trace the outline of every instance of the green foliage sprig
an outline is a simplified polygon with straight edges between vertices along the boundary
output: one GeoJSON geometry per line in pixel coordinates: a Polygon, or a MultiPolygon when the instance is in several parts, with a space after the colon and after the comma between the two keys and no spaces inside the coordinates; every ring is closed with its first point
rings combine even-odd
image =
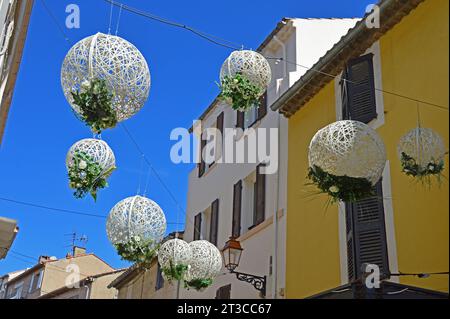
{"type": "Polygon", "coordinates": [[[414,177],[423,177],[429,175],[439,175],[443,171],[444,167],[444,161],[442,160],[438,162],[433,161],[429,163],[424,167],[420,166],[413,157],[410,156],[403,152],[401,154],[401,159],[402,171],[407,175],[414,177]]]}
{"type": "Polygon", "coordinates": [[[206,288],[210,286],[213,282],[213,280],[209,278],[204,278],[206,279],[194,279],[190,281],[185,281],[185,288],[190,289],[188,288],[193,288],[198,291],[206,288]]]}
{"type": "Polygon", "coordinates": [[[233,109],[238,110],[244,111],[253,107],[256,107],[260,105],[259,98],[263,92],[260,88],[252,83],[248,78],[238,72],[234,77],[226,76],[222,79],[221,87],[219,84],[221,91],[220,97],[224,99],[229,100],[233,109]]]}
{"type": "Polygon", "coordinates": [[[139,236],[133,236],[125,243],[121,243],[115,244],[116,251],[121,257],[124,260],[141,264],[143,266],[150,265],[151,261],[156,255],[159,246],[154,244],[154,240],[144,240],[139,236]]]}
{"type": "Polygon", "coordinates": [[[92,131],[99,134],[103,129],[116,127],[117,119],[116,113],[112,107],[112,102],[113,96],[109,91],[107,87],[105,79],[94,79],[92,80],[83,82],[81,89],[76,92],[71,92],[73,99],[73,103],[80,108],[82,120],[86,122],[87,125],[91,127],[92,131]]]}
{"type": "Polygon", "coordinates": [[[347,202],[355,202],[371,196],[375,196],[375,192],[371,182],[364,178],[358,178],[346,176],[337,176],[328,173],[317,166],[309,167],[308,177],[312,182],[315,185],[324,193],[328,194],[332,198],[332,202],[342,201],[347,202]]]}
{"type": "Polygon", "coordinates": [[[173,280],[180,281],[184,279],[185,273],[186,273],[188,269],[188,265],[181,264],[173,265],[172,261],[168,262],[170,263],[169,267],[164,267],[160,270],[162,271],[169,282],[173,280]]]}
{"type": "Polygon", "coordinates": [[[75,190],[74,195],[77,198],[83,198],[89,192],[95,201],[97,198],[97,191],[108,186],[106,179],[116,167],[112,167],[108,170],[104,172],[102,168],[98,163],[94,161],[92,157],[81,151],[74,152],[72,161],[69,165],[68,174],[70,182],[69,186],[75,190]]]}

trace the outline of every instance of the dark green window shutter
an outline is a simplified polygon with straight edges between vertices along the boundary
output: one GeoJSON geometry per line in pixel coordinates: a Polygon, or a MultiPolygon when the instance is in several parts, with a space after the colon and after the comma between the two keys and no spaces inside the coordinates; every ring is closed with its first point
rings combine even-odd
{"type": "Polygon", "coordinates": [[[240,180],[234,185],[233,194],[233,205],[232,226],[232,236],[236,238],[240,236],[241,232],[241,211],[242,203],[241,205],[242,199],[242,181],[240,180]]]}
{"type": "Polygon", "coordinates": [[[211,208],[210,229],[209,240],[212,244],[217,245],[218,233],[218,229],[219,209],[219,199],[217,199],[212,203],[211,208]]]}
{"type": "Polygon", "coordinates": [[[348,252],[348,270],[349,280],[353,280],[361,277],[362,271],[361,266],[366,263],[379,265],[381,274],[389,274],[389,268],[385,224],[383,200],[382,182],[380,180],[375,186],[376,196],[359,201],[355,203],[346,203],[347,244],[348,252]]]}
{"type": "Polygon", "coordinates": [[[267,113],[267,91],[261,96],[260,100],[260,104],[258,108],[258,120],[262,119],[267,113]]]}
{"type": "Polygon", "coordinates": [[[231,284],[228,284],[228,285],[221,287],[216,291],[216,295],[215,299],[231,299],[231,284]]]}
{"type": "Polygon", "coordinates": [[[254,226],[255,226],[261,223],[265,220],[265,195],[266,185],[265,174],[261,174],[260,170],[266,164],[261,164],[257,166],[256,175],[256,181],[254,191],[254,226]]]}
{"type": "Polygon", "coordinates": [[[237,120],[236,123],[236,127],[239,128],[244,129],[245,113],[240,111],[236,111],[237,120]]]}
{"type": "Polygon", "coordinates": [[[367,54],[349,61],[343,76],[346,81],[341,81],[342,88],[341,89],[342,95],[343,119],[348,119],[360,121],[366,124],[377,117],[374,79],[373,60],[373,54],[367,54]]]}
{"type": "Polygon", "coordinates": [[[202,215],[203,214],[199,213],[194,217],[194,225],[193,240],[200,240],[201,238],[201,229],[202,219],[202,215]]]}

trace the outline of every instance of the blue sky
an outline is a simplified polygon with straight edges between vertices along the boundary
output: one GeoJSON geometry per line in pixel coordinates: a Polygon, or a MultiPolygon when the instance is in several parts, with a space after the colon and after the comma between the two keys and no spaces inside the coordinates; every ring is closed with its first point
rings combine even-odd
{"type": "MultiPolygon", "coordinates": [[[[68,186],[65,159],[68,148],[77,140],[92,136],[89,129],[74,116],[63,95],[60,84],[60,66],[68,49],[79,40],[95,33],[108,31],[110,6],[104,0],[45,0],[60,25],[64,27],[66,5],[73,3],[79,5],[81,12],[81,29],[63,29],[70,40],[66,41],[42,5],[41,0],[35,0],[21,66],[0,153],[0,197],[106,216],[115,203],[124,198],[136,194],[140,176],[141,157],[121,127],[105,131],[102,136],[115,152],[118,169],[111,175],[109,189],[100,190],[96,204],[89,196],[80,201],[74,198],[68,186]]],[[[141,111],[125,123],[182,207],[186,207],[187,177],[193,165],[171,163],[169,153],[173,143],[169,138],[172,128],[189,126],[219,93],[216,84],[220,66],[232,50],[214,45],[188,32],[136,16],[124,11],[121,16],[119,34],[137,47],[147,59],[152,77],[152,85],[149,99],[141,111]]],[[[250,1],[235,0],[219,1],[196,0],[156,1],[122,0],[124,3],[185,24],[251,48],[256,48],[283,17],[361,17],[371,0],[354,0],[338,1],[330,0],[312,1],[308,0],[250,1]]],[[[68,233],[75,232],[88,237],[87,248],[115,267],[126,267],[128,263],[121,261],[108,241],[105,232],[105,219],[66,214],[0,201],[0,215],[18,220],[20,230],[10,253],[5,260],[0,261],[0,274],[30,266],[35,263],[30,258],[20,257],[17,253],[33,256],[46,255],[62,257],[70,250],[68,233]]],[[[163,209],[169,222],[175,222],[177,218],[177,207],[155,177],[151,175],[147,196],[158,202],[163,209]]],[[[115,30],[118,12],[116,7],[113,18],[113,30],[115,30]]],[[[144,166],[142,180],[146,179],[148,166],[144,166]]],[[[183,222],[185,215],[179,211],[178,219],[183,222]]],[[[170,224],[167,231],[176,230],[170,224]]]]}

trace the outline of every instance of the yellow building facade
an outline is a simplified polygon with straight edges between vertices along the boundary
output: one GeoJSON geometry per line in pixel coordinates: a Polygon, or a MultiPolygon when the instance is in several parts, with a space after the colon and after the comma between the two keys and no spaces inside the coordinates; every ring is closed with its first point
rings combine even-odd
{"type": "MultiPolygon", "coordinates": [[[[288,195],[287,222],[286,298],[305,298],[349,283],[346,249],[345,211],[342,204],[327,205],[327,195],[317,194],[316,187],[307,185],[308,157],[308,146],[315,133],[321,128],[343,117],[341,111],[341,75],[347,63],[356,57],[368,54],[373,55],[373,63],[377,116],[369,124],[377,131],[384,141],[388,160],[383,175],[383,201],[388,263],[390,273],[418,273],[447,272],[449,268],[449,163],[446,155],[442,183],[433,182],[430,186],[424,185],[403,173],[397,151],[398,142],[403,135],[418,125],[418,110],[421,126],[431,128],[440,134],[448,151],[449,115],[448,111],[449,101],[449,4],[448,0],[396,1],[380,1],[380,28],[366,28],[364,18],[312,68],[336,75],[334,80],[318,72],[310,71],[272,107],[289,116],[288,195]],[[412,99],[424,101],[435,105],[417,102],[412,99]]],[[[449,275],[432,275],[427,278],[419,278],[415,276],[391,276],[388,280],[402,284],[448,293],[449,275]]]]}

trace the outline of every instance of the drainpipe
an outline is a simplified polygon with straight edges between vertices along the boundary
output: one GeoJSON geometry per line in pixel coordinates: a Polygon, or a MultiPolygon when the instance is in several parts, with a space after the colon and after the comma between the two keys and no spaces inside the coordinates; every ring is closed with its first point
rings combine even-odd
{"type": "MultiPolygon", "coordinates": [[[[288,70],[288,66],[286,62],[285,62],[287,59],[286,47],[284,43],[275,35],[274,37],[273,35],[273,40],[281,46],[282,50],[282,56],[283,60],[282,62],[284,66],[283,69],[283,76],[282,80],[283,86],[285,81],[288,81],[288,85],[289,87],[288,70]]],[[[277,92],[278,97],[280,96],[279,92],[277,92]]]]}
{"type": "MultiPolygon", "coordinates": [[[[272,267],[273,271],[273,275],[272,294],[273,299],[277,299],[278,295],[277,296],[278,285],[277,281],[278,277],[278,239],[279,235],[278,226],[278,212],[279,208],[280,186],[280,154],[281,132],[281,114],[277,113],[278,119],[278,163],[277,180],[276,203],[274,217],[274,244],[273,263],[272,267]]],[[[281,46],[283,54],[283,59],[286,60],[286,47],[284,43],[276,36],[272,38],[281,46]]],[[[284,62],[283,73],[283,82],[290,79],[286,78],[288,77],[287,63],[284,62]]]]}

